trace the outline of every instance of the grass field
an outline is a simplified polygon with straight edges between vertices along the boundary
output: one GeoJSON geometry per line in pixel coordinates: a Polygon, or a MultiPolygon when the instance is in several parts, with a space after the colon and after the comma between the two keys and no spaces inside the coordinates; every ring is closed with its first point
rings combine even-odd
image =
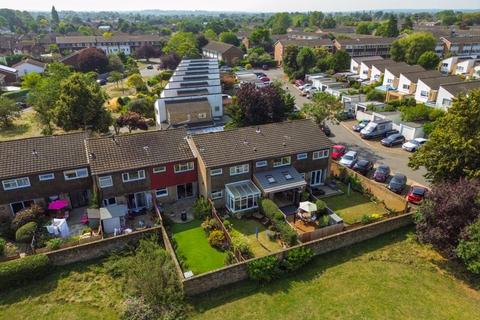
{"type": "Polygon", "coordinates": [[[259,257],[267,255],[281,249],[281,247],[279,243],[270,240],[266,234],[266,230],[264,226],[258,222],[254,220],[250,219],[241,219],[231,218],[228,220],[232,223],[233,229],[241,233],[246,236],[249,240],[252,251],[255,257],[259,257]],[[256,227],[259,231],[258,240],[256,237],[256,227]]]}
{"type": "Polygon", "coordinates": [[[316,258],[306,267],[295,274],[269,284],[263,285],[247,281],[229,288],[215,291],[192,300],[192,318],[213,320],[268,319],[477,319],[480,308],[480,279],[463,281],[463,274],[453,274],[462,268],[448,263],[429,248],[420,245],[408,234],[406,228],[378,238],[316,258]]]}
{"type": "Polygon", "coordinates": [[[184,224],[174,224],[172,228],[173,238],[177,244],[176,254],[182,259],[187,268],[183,271],[191,270],[195,274],[199,274],[219,268],[223,267],[226,255],[226,253],[217,250],[210,246],[204,231],[201,227],[201,222],[198,220],[194,220],[184,224]]]}
{"type": "Polygon", "coordinates": [[[10,128],[0,129],[0,140],[7,140],[25,138],[41,135],[41,128],[35,116],[36,115],[34,110],[29,110],[22,112],[21,116],[13,121],[13,126],[10,128]]]}

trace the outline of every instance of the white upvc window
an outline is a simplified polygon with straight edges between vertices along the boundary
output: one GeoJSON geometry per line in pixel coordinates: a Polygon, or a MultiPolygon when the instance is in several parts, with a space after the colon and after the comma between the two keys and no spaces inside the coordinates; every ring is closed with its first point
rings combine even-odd
{"type": "Polygon", "coordinates": [[[303,160],[308,158],[308,154],[306,153],[299,153],[301,154],[297,154],[297,160],[303,160]]]}
{"type": "Polygon", "coordinates": [[[260,160],[262,161],[258,161],[257,160],[256,165],[257,168],[266,167],[268,164],[266,160],[260,160]]]}
{"type": "Polygon", "coordinates": [[[30,187],[30,181],[28,177],[23,177],[21,178],[20,178],[5,180],[2,181],[4,191],[22,188],[30,187]]]}
{"type": "Polygon", "coordinates": [[[218,168],[220,169],[211,169],[210,172],[210,176],[214,176],[221,175],[223,172],[222,168],[218,168]]]}
{"type": "Polygon", "coordinates": [[[141,180],[145,179],[145,170],[137,170],[139,171],[135,171],[122,173],[122,181],[125,182],[129,182],[141,180]]]}
{"type": "Polygon", "coordinates": [[[155,192],[155,194],[157,198],[164,197],[168,196],[168,190],[167,188],[163,188],[161,189],[157,189],[155,192]]]}
{"type": "Polygon", "coordinates": [[[420,95],[423,97],[427,97],[428,95],[428,91],[422,90],[421,89],[420,95]]]}
{"type": "Polygon", "coordinates": [[[166,171],[166,167],[164,166],[160,166],[158,167],[154,167],[153,169],[153,173],[162,173],[166,171]]]}
{"type": "Polygon", "coordinates": [[[194,163],[192,162],[187,162],[185,163],[181,163],[175,164],[174,169],[175,173],[185,172],[194,170],[194,163]]]}
{"type": "Polygon", "coordinates": [[[211,199],[214,200],[223,198],[223,190],[215,190],[211,192],[211,199]]]}
{"type": "Polygon", "coordinates": [[[45,181],[52,180],[56,177],[54,177],[54,173],[47,173],[45,174],[41,174],[37,177],[39,177],[39,181],[45,181]]]}
{"type": "Polygon", "coordinates": [[[273,167],[279,167],[289,165],[291,164],[291,158],[290,156],[286,156],[274,160],[273,165],[273,167]]]}
{"type": "Polygon", "coordinates": [[[79,169],[64,171],[64,176],[65,180],[73,180],[77,179],[84,178],[88,177],[88,169],[86,168],[81,168],[79,169]]]}
{"type": "Polygon", "coordinates": [[[101,188],[105,188],[113,186],[113,183],[112,176],[102,176],[98,178],[99,183],[99,187],[101,188]]]}
{"type": "Polygon", "coordinates": [[[323,150],[313,152],[313,160],[321,159],[326,158],[328,158],[329,154],[329,150],[327,149],[323,150]]]}
{"type": "Polygon", "coordinates": [[[249,165],[247,164],[241,164],[243,165],[239,165],[230,167],[230,176],[238,175],[246,173],[250,172],[249,171],[249,165]]]}

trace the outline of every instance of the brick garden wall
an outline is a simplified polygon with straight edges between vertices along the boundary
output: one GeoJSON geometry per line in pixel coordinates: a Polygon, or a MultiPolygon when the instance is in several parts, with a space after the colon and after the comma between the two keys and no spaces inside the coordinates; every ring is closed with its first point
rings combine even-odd
{"type": "MultiPolygon", "coordinates": [[[[367,240],[411,224],[413,223],[412,213],[408,213],[354,229],[346,231],[320,239],[305,243],[294,247],[306,246],[312,249],[316,255],[327,253],[347,246],[367,240]]],[[[203,274],[182,280],[185,293],[190,296],[200,294],[208,291],[214,289],[248,279],[247,268],[248,261],[246,261],[203,274]]],[[[273,254],[280,258],[292,248],[273,254]]]]}

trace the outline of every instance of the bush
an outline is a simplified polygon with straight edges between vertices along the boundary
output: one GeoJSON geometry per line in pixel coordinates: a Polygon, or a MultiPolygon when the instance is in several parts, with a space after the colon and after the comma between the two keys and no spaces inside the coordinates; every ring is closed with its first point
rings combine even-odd
{"type": "Polygon", "coordinates": [[[36,221],[38,221],[43,215],[45,211],[44,210],[41,206],[34,204],[29,207],[24,209],[17,213],[11,223],[11,227],[14,232],[15,232],[21,227],[29,222],[36,221]]]}
{"type": "Polygon", "coordinates": [[[124,312],[121,317],[122,320],[154,320],[158,319],[155,312],[149,304],[145,303],[144,299],[140,297],[130,297],[124,301],[124,312]]]}
{"type": "Polygon", "coordinates": [[[386,96],[385,92],[380,91],[376,90],[372,90],[366,94],[366,97],[368,101],[375,101],[384,102],[386,97],[386,96]]]}
{"type": "Polygon", "coordinates": [[[280,264],[276,256],[267,256],[262,258],[251,261],[247,263],[247,271],[250,278],[254,280],[259,281],[268,282],[280,277],[283,271],[280,268],[280,264]]]}
{"type": "Polygon", "coordinates": [[[330,219],[329,215],[323,215],[319,218],[318,222],[320,227],[323,227],[328,226],[330,219]]]}
{"type": "Polygon", "coordinates": [[[15,240],[18,242],[26,243],[30,243],[31,242],[37,228],[37,223],[32,221],[31,221],[21,227],[16,231],[15,236],[15,240]]]}
{"type": "Polygon", "coordinates": [[[229,220],[225,220],[224,222],[223,220],[223,223],[226,229],[229,231],[232,229],[232,224],[229,220]]]}
{"type": "Polygon", "coordinates": [[[204,221],[201,225],[201,226],[205,232],[209,233],[220,228],[220,226],[217,220],[213,218],[212,219],[208,219],[204,221]]]}
{"type": "Polygon", "coordinates": [[[364,224],[369,224],[374,222],[380,219],[381,217],[381,216],[377,214],[373,214],[371,215],[363,215],[361,219],[361,223],[364,224]]]}
{"type": "Polygon", "coordinates": [[[47,249],[51,250],[55,250],[59,249],[63,241],[59,238],[54,238],[47,241],[47,246],[46,244],[47,249]]]}
{"type": "Polygon", "coordinates": [[[5,253],[6,241],[2,238],[0,238],[0,256],[3,256],[5,253]]]}
{"type": "Polygon", "coordinates": [[[284,259],[281,264],[283,268],[290,272],[295,271],[299,269],[310,261],[314,255],[313,250],[309,248],[305,247],[298,247],[300,248],[295,248],[288,251],[284,259]]]}
{"type": "Polygon", "coordinates": [[[199,220],[203,220],[211,217],[211,212],[212,208],[209,202],[203,197],[198,197],[193,205],[193,210],[195,218],[199,220]]]}
{"type": "Polygon", "coordinates": [[[469,271],[476,274],[480,274],[480,218],[473,223],[467,227],[456,249],[456,255],[464,262],[466,266],[469,271]]]}
{"type": "Polygon", "coordinates": [[[288,245],[295,245],[297,242],[297,234],[290,226],[285,220],[283,213],[279,210],[278,206],[270,199],[262,199],[259,201],[259,205],[261,213],[268,217],[276,228],[280,234],[280,239],[288,245]]]}
{"type": "Polygon", "coordinates": [[[232,245],[234,250],[238,250],[242,255],[243,257],[248,259],[249,258],[253,257],[253,254],[251,250],[248,238],[242,234],[236,231],[231,233],[232,241],[232,245]]]}
{"type": "Polygon", "coordinates": [[[28,281],[42,278],[51,270],[50,259],[45,255],[40,254],[36,255],[28,256],[27,257],[0,263],[0,290],[7,288],[10,289],[15,286],[25,283],[28,281]]]}
{"type": "Polygon", "coordinates": [[[307,201],[310,199],[310,194],[306,191],[305,191],[301,193],[301,200],[302,202],[307,201]]]}
{"type": "Polygon", "coordinates": [[[277,228],[280,234],[280,236],[281,240],[287,244],[287,245],[292,246],[297,244],[298,235],[297,234],[288,223],[284,222],[276,225],[277,228]]]}
{"type": "Polygon", "coordinates": [[[327,213],[327,209],[326,211],[327,206],[326,203],[322,200],[317,200],[315,203],[317,207],[317,214],[323,215],[327,213]]]}
{"type": "Polygon", "coordinates": [[[248,62],[245,66],[246,71],[247,70],[251,70],[253,68],[251,64],[249,63],[248,62]]]}
{"type": "Polygon", "coordinates": [[[262,214],[269,218],[271,220],[273,220],[275,213],[277,213],[279,210],[278,206],[271,200],[269,199],[260,199],[259,203],[259,207],[262,214]]]}
{"type": "Polygon", "coordinates": [[[224,243],[225,243],[225,236],[223,232],[219,230],[215,230],[211,232],[208,238],[208,241],[211,246],[216,248],[220,249],[222,248],[224,243]]]}
{"type": "Polygon", "coordinates": [[[0,237],[6,238],[9,239],[13,239],[14,237],[14,233],[13,233],[11,228],[12,216],[10,213],[4,212],[5,213],[0,213],[0,237]]]}

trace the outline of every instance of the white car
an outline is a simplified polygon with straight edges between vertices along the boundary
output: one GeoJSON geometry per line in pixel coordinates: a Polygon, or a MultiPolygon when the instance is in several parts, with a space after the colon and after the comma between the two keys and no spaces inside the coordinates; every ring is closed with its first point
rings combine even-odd
{"type": "Polygon", "coordinates": [[[310,88],[311,86],[312,88],[312,85],[307,83],[308,84],[305,84],[297,88],[301,91],[303,91],[310,88]]]}
{"type": "Polygon", "coordinates": [[[427,139],[423,138],[416,138],[414,139],[404,143],[402,146],[402,149],[407,150],[405,151],[414,152],[415,151],[425,143],[428,141],[427,139]]]}
{"type": "Polygon", "coordinates": [[[358,159],[358,156],[356,151],[349,151],[344,155],[343,155],[339,162],[342,165],[347,167],[352,168],[358,159]]]}

